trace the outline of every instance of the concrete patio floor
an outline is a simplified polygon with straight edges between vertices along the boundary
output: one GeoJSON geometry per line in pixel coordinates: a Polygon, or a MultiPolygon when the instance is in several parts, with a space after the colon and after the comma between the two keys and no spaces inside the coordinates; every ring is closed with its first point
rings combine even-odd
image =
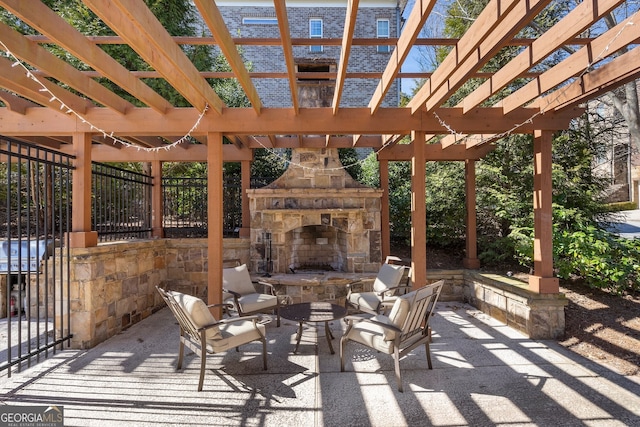
{"type": "Polygon", "coordinates": [[[497,426],[640,426],[640,376],[626,377],[568,351],[553,341],[533,341],[464,303],[440,302],[432,324],[434,332],[432,351],[434,370],[427,370],[424,348],[416,350],[401,361],[405,393],[397,392],[391,357],[351,343],[348,347],[347,372],[339,372],[338,343],[343,321],[333,322],[336,354],[330,355],[323,329],[306,328],[298,355],[292,354],[297,324],[283,319],[280,329],[272,322],[267,324],[269,370],[261,370],[260,344],[243,345],[240,352],[211,356],[202,392],[196,392],[200,364],[191,353],[186,359],[186,369],[176,372],[178,328],[169,310],[165,308],[106,342],[86,351],[64,350],[42,363],[0,379],[4,405],[62,405],[66,426],[196,426],[497,426]]]}

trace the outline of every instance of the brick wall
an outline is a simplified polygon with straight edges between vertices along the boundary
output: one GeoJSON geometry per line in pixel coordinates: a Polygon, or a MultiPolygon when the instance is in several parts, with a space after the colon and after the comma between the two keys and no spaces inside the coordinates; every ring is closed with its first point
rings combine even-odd
{"type": "MultiPolygon", "coordinates": [[[[346,11],[346,7],[288,7],[287,12],[290,25],[292,38],[309,38],[309,19],[316,18],[323,19],[323,38],[342,38],[346,11]]],[[[232,37],[255,38],[280,38],[278,25],[252,24],[243,24],[243,18],[254,18],[275,17],[274,7],[238,6],[219,6],[232,37]]],[[[397,19],[399,11],[394,7],[364,7],[360,5],[354,33],[354,38],[375,38],[377,34],[377,19],[389,19],[390,37],[397,37],[397,19]]],[[[285,64],[282,48],[278,46],[245,46],[240,47],[245,61],[251,63],[251,71],[262,72],[286,72],[285,64]]],[[[379,53],[376,46],[352,46],[347,72],[383,72],[391,53],[379,53]]],[[[292,105],[288,79],[252,79],[264,105],[268,107],[283,107],[292,105]]],[[[342,107],[367,105],[378,83],[378,79],[346,79],[341,103],[342,107]]],[[[297,61],[332,60],[337,64],[340,57],[340,46],[324,46],[322,53],[310,52],[309,46],[293,46],[293,54],[297,61]]],[[[391,87],[382,105],[389,107],[398,106],[398,82],[391,87]]]]}

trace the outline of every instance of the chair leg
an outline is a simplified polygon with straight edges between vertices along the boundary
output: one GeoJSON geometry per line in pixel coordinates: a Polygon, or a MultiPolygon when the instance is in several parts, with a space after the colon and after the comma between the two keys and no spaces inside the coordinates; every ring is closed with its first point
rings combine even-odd
{"type": "Polygon", "coordinates": [[[343,372],[344,372],[345,363],[344,360],[344,349],[346,345],[346,341],[344,336],[343,336],[340,341],[340,371],[343,372]]]}
{"type": "Polygon", "coordinates": [[[200,373],[198,389],[199,393],[203,388],[203,384],[204,376],[206,368],[206,358],[207,356],[206,351],[201,350],[197,353],[199,353],[201,360],[200,373]]]}
{"type": "Polygon", "coordinates": [[[263,369],[266,370],[267,370],[267,348],[266,339],[263,338],[261,341],[262,341],[263,349],[263,369]]]}
{"type": "Polygon", "coordinates": [[[402,380],[400,368],[400,356],[398,347],[396,346],[394,350],[393,358],[394,356],[395,373],[399,392],[403,392],[402,380]]]}
{"type": "Polygon", "coordinates": [[[430,352],[430,343],[432,338],[431,335],[431,328],[429,327],[427,332],[428,336],[428,337],[425,343],[425,349],[427,358],[428,366],[429,369],[433,369],[432,364],[430,352]]]}
{"type": "Polygon", "coordinates": [[[183,358],[184,352],[184,344],[183,339],[184,339],[181,335],[180,339],[179,350],[178,360],[176,368],[176,370],[178,370],[182,369],[183,358]]]}

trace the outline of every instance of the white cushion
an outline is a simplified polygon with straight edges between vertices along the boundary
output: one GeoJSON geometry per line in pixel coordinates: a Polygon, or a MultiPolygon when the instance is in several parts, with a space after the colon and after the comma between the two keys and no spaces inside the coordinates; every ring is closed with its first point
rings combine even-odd
{"type": "MultiPolygon", "coordinates": [[[[389,354],[393,352],[394,344],[393,340],[386,339],[387,329],[381,326],[365,320],[364,321],[356,322],[353,327],[349,331],[347,337],[351,340],[355,341],[385,353],[389,354]]],[[[387,317],[383,315],[378,315],[371,318],[380,322],[389,324],[391,323],[387,317]]]]}
{"type": "Polygon", "coordinates": [[[225,268],[223,270],[223,288],[236,292],[242,295],[256,293],[256,290],[251,280],[246,264],[241,265],[241,266],[225,268]]]}
{"type": "MultiPolygon", "coordinates": [[[[355,322],[353,327],[349,331],[347,337],[352,340],[368,346],[382,352],[389,354],[393,352],[394,346],[394,340],[397,336],[397,332],[374,323],[364,320],[365,321],[355,322]]],[[[371,318],[378,322],[395,326],[402,329],[410,309],[411,302],[416,293],[413,292],[397,298],[389,316],[377,315],[371,318]]]]}
{"type": "MultiPolygon", "coordinates": [[[[403,328],[408,315],[410,311],[412,301],[415,296],[415,292],[411,292],[399,297],[395,300],[394,304],[388,316],[390,322],[397,326],[399,328],[403,328]]],[[[385,340],[391,340],[395,339],[396,333],[395,331],[387,330],[385,334],[385,340]]]]}
{"type": "Polygon", "coordinates": [[[258,339],[265,335],[265,325],[257,323],[257,330],[252,320],[245,320],[243,321],[235,321],[228,323],[223,323],[220,325],[221,339],[207,339],[207,351],[215,353],[222,352],[258,339]]]}
{"type": "Polygon", "coordinates": [[[404,266],[400,265],[394,265],[384,263],[381,267],[375,280],[373,286],[374,291],[379,293],[384,291],[390,288],[398,286],[402,278],[404,271],[404,266]]]}
{"type": "MultiPolygon", "coordinates": [[[[204,302],[199,298],[187,294],[171,291],[171,294],[196,327],[201,328],[216,323],[216,320],[204,302]]],[[[222,336],[218,327],[216,326],[206,330],[207,339],[220,339],[222,336]]]]}
{"type": "Polygon", "coordinates": [[[381,299],[376,293],[372,292],[364,292],[360,293],[353,293],[349,295],[349,303],[356,308],[363,311],[377,312],[379,304],[381,303],[381,299]]]}
{"type": "Polygon", "coordinates": [[[239,305],[244,313],[248,313],[252,312],[261,311],[270,308],[274,308],[277,304],[277,297],[272,295],[257,293],[251,293],[253,294],[245,295],[241,296],[238,300],[239,305]]]}

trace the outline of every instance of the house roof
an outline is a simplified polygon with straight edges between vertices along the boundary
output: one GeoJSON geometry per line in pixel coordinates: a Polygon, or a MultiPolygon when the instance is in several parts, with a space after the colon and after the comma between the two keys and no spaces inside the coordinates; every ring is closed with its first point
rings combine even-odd
{"type": "Polygon", "coordinates": [[[321,42],[341,46],[341,55],[335,75],[336,90],[331,108],[302,108],[297,97],[297,79],[292,45],[314,43],[311,39],[291,39],[286,0],[273,1],[280,29],[279,39],[247,39],[231,35],[215,2],[208,0],[194,0],[200,15],[214,37],[173,38],[142,1],[114,0],[83,0],[117,35],[106,37],[81,34],[41,1],[0,0],[0,6],[35,29],[39,35],[24,35],[0,23],[0,46],[10,54],[0,60],[0,98],[6,107],[0,108],[1,133],[68,151],[73,132],[94,132],[93,158],[104,161],[129,160],[206,160],[206,148],[197,144],[170,144],[189,134],[206,145],[206,135],[211,132],[222,133],[235,143],[224,150],[225,160],[247,159],[247,149],[266,147],[372,147],[385,159],[410,159],[411,148],[396,143],[405,135],[419,135],[419,143],[428,144],[427,157],[437,159],[481,158],[496,139],[512,133],[565,129],[586,101],[640,76],[640,48],[636,46],[640,33],[636,13],[609,30],[601,30],[603,16],[618,7],[623,1],[593,0],[580,2],[566,17],[535,39],[519,39],[519,32],[552,2],[548,0],[491,0],[463,37],[454,40],[426,38],[420,33],[436,2],[431,0],[409,4],[401,36],[387,40],[394,50],[385,68],[363,76],[377,81],[377,88],[366,105],[346,108],[340,106],[341,93],[354,77],[346,70],[352,45],[380,45],[380,39],[354,39],[355,21],[360,8],[358,0],[345,1],[344,37],[321,42]],[[286,74],[263,78],[287,78],[292,104],[282,108],[265,108],[252,78],[237,49],[244,44],[282,46],[286,74]],[[405,76],[400,69],[414,45],[450,45],[451,52],[435,71],[409,75],[426,78],[426,82],[405,107],[387,108],[381,103],[395,79],[405,76]],[[181,44],[217,44],[231,65],[232,75],[200,72],[180,48],[181,44]],[[251,107],[227,107],[206,79],[236,77],[250,102],[251,107]],[[125,43],[138,53],[154,71],[143,73],[126,68],[99,47],[105,43],[125,43]],[[149,87],[143,79],[151,77],[164,79],[190,103],[191,107],[177,108],[149,87]],[[521,52],[496,73],[484,73],[483,66],[506,46],[519,46],[521,52]],[[47,51],[42,44],[52,44],[86,64],[93,71],[81,71],[47,51]],[[137,107],[99,83],[97,77],[111,80],[138,100],[145,107],[137,107]],[[448,106],[453,95],[470,79],[481,79],[484,83],[453,106],[448,106]],[[503,87],[522,77],[529,82],[499,102],[491,100],[503,87]],[[570,45],[571,49],[559,65],[548,68],[541,66],[544,60],[570,45]],[[120,150],[130,145],[142,150],[120,150]],[[586,34],[600,34],[595,37],[582,37],[586,34]]]}

